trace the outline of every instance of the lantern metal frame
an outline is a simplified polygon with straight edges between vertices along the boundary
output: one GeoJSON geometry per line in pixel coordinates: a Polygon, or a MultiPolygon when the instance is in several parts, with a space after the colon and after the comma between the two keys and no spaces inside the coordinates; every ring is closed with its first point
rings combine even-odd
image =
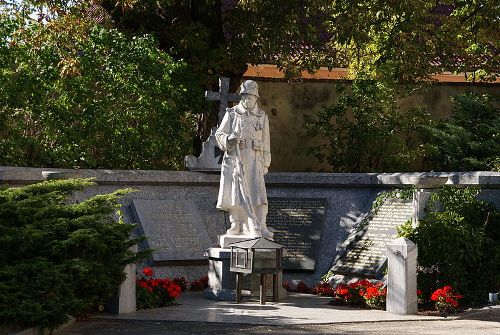
{"type": "Polygon", "coordinates": [[[273,301],[277,302],[279,300],[278,279],[278,274],[281,273],[283,265],[282,259],[283,255],[283,246],[268,239],[262,237],[229,244],[231,250],[230,257],[230,271],[236,273],[236,303],[240,302],[241,298],[241,281],[242,275],[251,274],[260,274],[260,304],[265,304],[266,281],[265,274],[273,274],[273,301]],[[264,252],[269,253],[273,252],[275,256],[275,261],[272,267],[261,267],[257,266],[260,252],[264,252]]]}

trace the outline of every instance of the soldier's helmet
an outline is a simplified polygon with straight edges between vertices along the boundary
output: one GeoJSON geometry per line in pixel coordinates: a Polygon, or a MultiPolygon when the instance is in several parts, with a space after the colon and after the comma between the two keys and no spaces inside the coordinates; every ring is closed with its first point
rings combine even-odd
{"type": "Polygon", "coordinates": [[[239,95],[246,94],[251,94],[256,96],[259,97],[258,90],[258,85],[255,81],[251,80],[246,80],[242,84],[241,83],[239,95]]]}

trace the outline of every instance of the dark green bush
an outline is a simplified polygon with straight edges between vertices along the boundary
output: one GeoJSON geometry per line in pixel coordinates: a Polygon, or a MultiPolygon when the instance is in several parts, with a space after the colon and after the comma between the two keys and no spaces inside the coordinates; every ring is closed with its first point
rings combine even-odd
{"type": "Polygon", "coordinates": [[[114,29],[107,29],[83,18],[65,14],[47,23],[32,22],[25,26],[14,16],[0,13],[0,165],[82,168],[149,169],[182,169],[185,155],[191,151],[192,135],[196,126],[192,111],[199,111],[202,95],[197,82],[184,62],[174,60],[167,54],[158,49],[156,41],[150,36],[128,37],[114,29]]]}
{"type": "Polygon", "coordinates": [[[452,117],[448,120],[439,121],[422,127],[426,153],[426,170],[445,171],[460,171],[489,170],[500,171],[500,109],[494,106],[495,97],[487,95],[478,95],[471,92],[453,97],[454,107],[452,117]]]}
{"type": "Polygon", "coordinates": [[[439,286],[450,285],[464,295],[464,302],[471,304],[484,303],[487,299],[487,292],[497,292],[500,288],[500,212],[490,203],[476,199],[480,190],[473,188],[459,188],[446,186],[433,195],[427,206],[427,216],[421,220],[416,228],[411,228],[411,222],[401,227],[400,234],[416,243],[418,247],[418,259],[419,265],[428,268],[435,266],[439,269],[437,274],[418,273],[419,288],[428,293],[439,286]]]}
{"type": "Polygon", "coordinates": [[[416,128],[426,120],[425,115],[419,108],[406,112],[400,110],[394,88],[373,80],[358,79],[353,82],[350,92],[345,86],[339,86],[341,94],[338,101],[335,105],[324,107],[315,118],[306,118],[306,128],[310,136],[321,136],[327,139],[329,143],[311,148],[310,152],[322,162],[326,160],[332,167],[332,172],[390,172],[413,171],[414,165],[420,154],[418,136],[416,128]]]}
{"type": "Polygon", "coordinates": [[[90,311],[97,306],[105,303],[116,290],[125,277],[124,266],[136,260],[137,256],[128,249],[139,241],[130,238],[134,225],[129,225],[115,219],[112,214],[119,208],[117,200],[131,190],[121,190],[105,195],[97,195],[79,203],[72,203],[70,199],[72,192],[81,190],[93,184],[88,180],[66,180],[39,183],[20,188],[0,190],[0,323],[30,326],[53,327],[65,321],[67,313],[73,315],[90,311]]]}

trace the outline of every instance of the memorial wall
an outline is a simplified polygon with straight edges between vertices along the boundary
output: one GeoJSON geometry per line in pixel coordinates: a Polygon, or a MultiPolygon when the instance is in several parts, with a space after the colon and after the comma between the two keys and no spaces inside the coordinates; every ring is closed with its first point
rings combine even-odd
{"type": "MultiPolygon", "coordinates": [[[[371,213],[372,203],[381,191],[410,187],[426,176],[447,176],[447,183],[462,186],[470,185],[483,187],[481,198],[492,202],[500,209],[500,173],[493,172],[443,173],[412,173],[376,174],[286,173],[270,173],[266,177],[269,204],[268,225],[276,230],[275,241],[284,245],[288,252],[284,260],[284,280],[303,280],[309,285],[313,285],[335,265],[337,272],[351,274],[361,273],[367,276],[378,277],[383,260],[383,244],[395,236],[397,225],[403,223],[411,216],[413,206],[407,201],[395,201],[384,204],[376,213],[371,213]]],[[[208,263],[204,253],[206,248],[217,246],[218,236],[224,234],[229,224],[227,213],[215,209],[220,177],[218,173],[124,170],[51,170],[57,178],[95,178],[96,186],[75,194],[75,199],[80,201],[92,195],[107,193],[117,189],[131,187],[136,191],[123,197],[122,213],[125,223],[138,223],[137,234],[146,234],[147,240],[141,247],[153,248],[153,256],[149,261],[159,276],[186,276],[190,281],[207,274],[208,263]]],[[[0,183],[9,186],[19,186],[46,180],[41,173],[51,169],[8,167],[0,167],[0,183]]]]}

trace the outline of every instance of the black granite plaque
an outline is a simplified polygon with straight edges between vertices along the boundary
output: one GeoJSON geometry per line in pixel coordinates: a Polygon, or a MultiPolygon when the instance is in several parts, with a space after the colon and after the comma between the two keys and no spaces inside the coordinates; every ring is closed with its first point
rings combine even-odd
{"type": "Polygon", "coordinates": [[[314,198],[268,198],[269,206],[269,211],[267,217],[267,225],[275,230],[274,241],[283,245],[287,251],[283,264],[284,269],[295,270],[314,270],[315,263],[320,244],[320,239],[324,221],[326,199],[314,198]]]}
{"type": "Polygon", "coordinates": [[[413,217],[413,204],[412,200],[407,200],[391,199],[382,204],[376,213],[363,220],[354,228],[344,246],[346,252],[338,257],[332,269],[333,272],[343,274],[379,278],[385,268],[387,259],[385,254],[386,244],[397,237],[397,226],[403,224],[413,217]]]}
{"type": "Polygon", "coordinates": [[[198,209],[193,200],[133,200],[133,207],[137,218],[142,228],[147,239],[148,246],[153,250],[153,261],[201,260],[206,259],[203,254],[205,249],[209,248],[211,243],[205,226],[204,225],[198,209]]]}

